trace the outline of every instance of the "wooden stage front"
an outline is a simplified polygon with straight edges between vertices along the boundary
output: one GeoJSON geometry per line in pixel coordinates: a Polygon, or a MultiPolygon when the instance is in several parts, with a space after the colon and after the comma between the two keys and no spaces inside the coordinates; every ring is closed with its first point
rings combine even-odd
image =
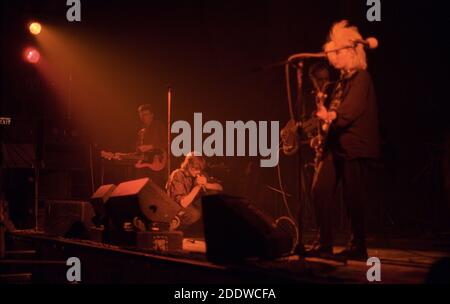
{"type": "MultiPolygon", "coordinates": [[[[13,282],[12,274],[22,274],[22,280],[34,283],[67,283],[66,274],[69,267],[65,264],[69,257],[78,257],[81,263],[82,283],[131,284],[137,283],[162,284],[267,284],[332,283],[368,283],[366,273],[370,267],[364,262],[314,258],[303,258],[296,255],[285,257],[272,261],[255,259],[238,264],[222,265],[211,263],[205,258],[206,247],[204,241],[196,239],[183,239],[183,251],[167,252],[145,251],[82,240],[78,240],[47,236],[41,232],[27,231],[14,232],[8,235],[8,249],[5,258],[0,260],[2,281],[13,282]]],[[[378,257],[381,261],[381,284],[412,284],[432,282],[436,275],[435,271],[444,271],[448,265],[448,251],[399,249],[370,247],[369,257],[378,257]]]]}

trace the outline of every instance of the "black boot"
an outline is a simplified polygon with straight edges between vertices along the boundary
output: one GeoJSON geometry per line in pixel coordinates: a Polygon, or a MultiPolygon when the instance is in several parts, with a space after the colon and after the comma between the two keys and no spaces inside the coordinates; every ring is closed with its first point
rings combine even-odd
{"type": "Polygon", "coordinates": [[[321,243],[313,245],[313,247],[307,251],[306,250],[306,255],[312,257],[327,257],[333,255],[333,248],[331,245],[319,244],[321,243]]]}
{"type": "Polygon", "coordinates": [[[367,249],[365,245],[360,245],[350,244],[342,251],[337,254],[337,257],[353,260],[367,261],[368,257],[367,249]]]}
{"type": "Polygon", "coordinates": [[[306,254],[306,250],[304,246],[304,244],[300,243],[299,243],[294,250],[294,254],[296,254],[300,256],[305,256],[306,254]]]}

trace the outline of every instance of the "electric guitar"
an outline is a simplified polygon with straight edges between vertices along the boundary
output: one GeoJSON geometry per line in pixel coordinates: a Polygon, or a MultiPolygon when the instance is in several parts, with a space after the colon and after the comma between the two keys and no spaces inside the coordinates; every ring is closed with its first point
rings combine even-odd
{"type": "Polygon", "coordinates": [[[163,149],[154,149],[144,153],[136,153],[138,152],[130,153],[115,153],[107,151],[101,151],[101,157],[108,160],[114,160],[134,163],[134,167],[139,169],[146,168],[156,172],[160,171],[164,169],[167,163],[167,152],[163,149]]]}
{"type": "MultiPolygon", "coordinates": [[[[310,147],[314,149],[315,153],[314,164],[314,168],[316,173],[318,172],[321,166],[324,151],[325,141],[329,130],[330,122],[322,122],[315,116],[316,121],[317,135],[310,140],[310,147]]],[[[323,107],[326,99],[328,97],[324,89],[330,84],[326,83],[323,90],[318,84],[317,81],[314,77],[311,77],[312,82],[315,89],[315,98],[317,111],[321,107],[323,107]]]]}

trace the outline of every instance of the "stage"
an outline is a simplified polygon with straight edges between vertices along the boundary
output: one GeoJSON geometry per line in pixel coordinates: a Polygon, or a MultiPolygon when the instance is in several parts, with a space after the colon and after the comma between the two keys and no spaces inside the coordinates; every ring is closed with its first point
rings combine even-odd
{"type": "MultiPolygon", "coordinates": [[[[446,98],[436,97],[448,76],[443,61],[447,58],[446,42],[434,41],[440,29],[447,29],[446,9],[432,3],[364,1],[250,1],[226,0],[204,1],[106,1],[19,0],[2,2],[2,67],[0,113],[0,284],[57,285],[135,284],[158,289],[189,286],[293,286],[295,297],[311,285],[372,285],[450,283],[450,128],[446,98]]],[[[22,290],[11,298],[16,301],[22,290]]]]}
{"type": "MultiPolygon", "coordinates": [[[[368,281],[366,274],[371,266],[364,261],[346,261],[329,258],[300,257],[296,255],[288,256],[273,260],[251,259],[241,263],[219,265],[208,261],[206,257],[206,246],[204,240],[183,238],[183,251],[161,252],[121,247],[90,241],[47,236],[41,232],[28,230],[11,233],[7,237],[8,245],[5,259],[0,260],[2,282],[22,282],[67,284],[66,272],[70,268],[66,264],[68,257],[77,257],[81,262],[81,284],[199,284],[203,285],[254,284],[310,284],[349,283],[362,284],[373,283],[368,281]]],[[[426,242],[391,239],[379,247],[369,247],[369,257],[378,257],[381,262],[381,281],[374,284],[418,284],[438,280],[439,273],[429,274],[434,265],[440,264],[439,270],[443,272],[448,268],[448,250],[444,249],[448,244],[434,242],[426,242]],[[432,247],[439,247],[445,250],[433,250],[432,247]],[[409,247],[422,249],[405,249],[409,247]]],[[[342,248],[335,247],[335,253],[342,248]]]]}

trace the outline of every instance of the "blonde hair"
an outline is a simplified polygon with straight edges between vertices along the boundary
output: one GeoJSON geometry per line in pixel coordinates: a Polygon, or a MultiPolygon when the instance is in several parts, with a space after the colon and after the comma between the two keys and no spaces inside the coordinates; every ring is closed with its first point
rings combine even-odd
{"type": "Polygon", "coordinates": [[[323,47],[324,51],[328,51],[335,48],[337,49],[348,46],[352,47],[354,51],[355,56],[354,56],[349,68],[354,69],[367,69],[366,53],[362,44],[354,44],[354,40],[362,40],[362,37],[358,30],[356,26],[349,26],[347,20],[343,20],[336,23],[334,23],[329,33],[328,40],[323,47]]]}

